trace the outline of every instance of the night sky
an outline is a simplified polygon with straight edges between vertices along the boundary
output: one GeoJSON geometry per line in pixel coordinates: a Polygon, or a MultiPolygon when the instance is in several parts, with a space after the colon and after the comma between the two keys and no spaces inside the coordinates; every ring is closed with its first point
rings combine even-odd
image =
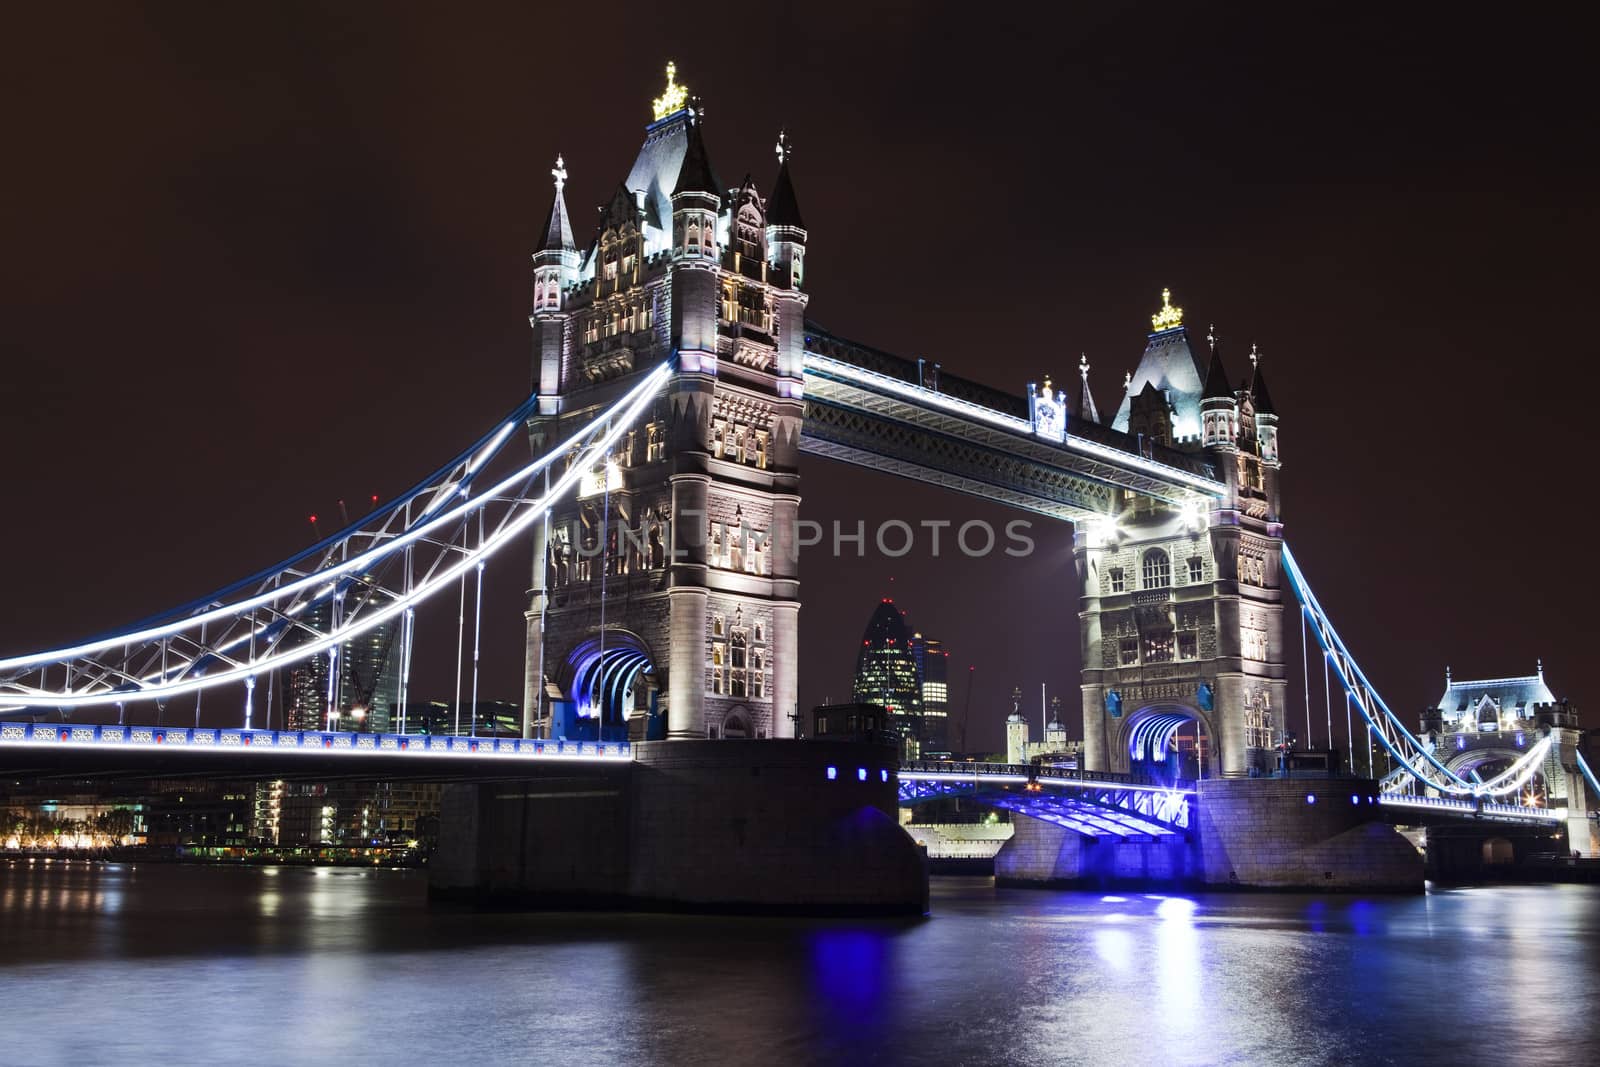
{"type": "MultiPolygon", "coordinates": [[[[1530,673],[1541,655],[1556,693],[1591,706],[1596,568],[1590,557],[1595,242],[1589,37],[1557,15],[1319,5],[1059,5],[1040,21],[1004,4],[528,5],[466,15],[442,5],[107,5],[7,12],[5,37],[1,462],[5,473],[0,653],[21,653],[108,630],[218,587],[309,542],[306,514],[406,488],[519,402],[530,383],[530,262],[559,150],[579,241],[635,156],[667,58],[705,103],[710,156],[728,183],[749,172],[770,189],[776,131],[787,126],[809,239],[810,316],[835,332],[1014,391],[1048,373],[1070,381],[1082,350],[1108,418],[1166,285],[1198,337],[1214,321],[1235,378],[1259,342],[1281,423],[1286,534],[1336,624],[1393,706],[1409,711],[1438,698],[1447,663],[1460,678],[1530,673]]],[[[860,633],[879,596],[892,594],[917,627],[948,642],[953,677],[977,666],[969,746],[997,748],[1012,686],[1061,694],[1078,732],[1076,603],[1068,528],[1037,526],[1034,558],[802,558],[802,706],[847,695],[860,633]]],[[[822,522],[1016,517],[990,504],[807,458],[802,515],[822,522]]],[[[523,558],[491,566],[483,695],[520,700],[523,558]]],[[[422,653],[414,699],[448,695],[455,670],[422,653]]]]}

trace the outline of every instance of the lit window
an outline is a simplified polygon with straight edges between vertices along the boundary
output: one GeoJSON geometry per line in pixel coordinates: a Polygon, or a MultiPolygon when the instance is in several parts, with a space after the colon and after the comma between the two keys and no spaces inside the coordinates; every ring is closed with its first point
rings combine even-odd
{"type": "Polygon", "coordinates": [[[1197,634],[1191,631],[1178,633],[1177,641],[1178,656],[1180,660],[1192,660],[1198,658],[1198,645],[1197,634]]]}
{"type": "Polygon", "coordinates": [[[1136,665],[1139,659],[1138,644],[1137,638],[1124,638],[1120,640],[1119,657],[1119,665],[1124,666],[1136,665]]]}
{"type": "Polygon", "coordinates": [[[1171,586],[1171,567],[1169,558],[1165,552],[1159,549],[1151,549],[1144,554],[1142,565],[1142,588],[1147,589],[1165,588],[1171,586]]]}
{"type": "Polygon", "coordinates": [[[1174,656],[1174,648],[1173,635],[1171,631],[1159,631],[1145,635],[1143,653],[1144,663],[1161,663],[1173,661],[1174,656]]]}

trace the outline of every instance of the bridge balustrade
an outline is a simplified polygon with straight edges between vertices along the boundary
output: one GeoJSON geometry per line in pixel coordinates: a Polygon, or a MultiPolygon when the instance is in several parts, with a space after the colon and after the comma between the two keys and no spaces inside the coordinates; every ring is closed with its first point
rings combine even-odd
{"type": "Polygon", "coordinates": [[[148,747],[247,750],[314,750],[326,753],[373,754],[403,754],[437,756],[468,754],[526,757],[554,756],[625,760],[631,758],[631,746],[626,742],[607,742],[478,737],[455,735],[361,734],[339,731],[279,731],[182,727],[98,725],[7,722],[0,725],[0,744],[37,744],[108,747],[148,747]]]}

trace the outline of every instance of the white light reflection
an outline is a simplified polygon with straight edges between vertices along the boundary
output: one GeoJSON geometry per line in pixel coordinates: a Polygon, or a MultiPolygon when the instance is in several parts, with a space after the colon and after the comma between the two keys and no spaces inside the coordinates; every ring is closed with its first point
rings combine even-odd
{"type": "Polygon", "coordinates": [[[1194,901],[1176,897],[1160,899],[1155,912],[1160,921],[1156,929],[1156,976],[1160,999],[1159,1024],[1171,1038],[1191,1035],[1201,1018],[1201,969],[1199,935],[1193,921],[1197,909],[1194,901]]]}

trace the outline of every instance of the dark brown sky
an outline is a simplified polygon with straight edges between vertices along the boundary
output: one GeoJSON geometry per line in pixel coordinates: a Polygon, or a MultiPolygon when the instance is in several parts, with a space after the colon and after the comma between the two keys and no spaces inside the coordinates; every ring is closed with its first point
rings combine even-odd
{"type": "MultiPolygon", "coordinates": [[[[1543,655],[1554,689],[1589,703],[1596,586],[1590,554],[1595,220],[1586,36],[1552,16],[1451,7],[1361,13],[1349,5],[1058,4],[1038,19],[1008,5],[799,5],[521,5],[463,15],[444,5],[75,5],[58,13],[8,12],[0,81],[4,150],[0,458],[5,473],[0,651],[19,652],[105,630],[208,591],[305,543],[305,513],[407,486],[513,406],[529,382],[528,254],[548,203],[548,168],[564,152],[574,224],[581,232],[633,159],[668,57],[707,105],[707,142],[719,173],[770,181],[778,125],[792,131],[798,194],[809,226],[811,314],[835,331],[1011,389],[1090,355],[1100,405],[1113,408],[1164,284],[1196,323],[1216,322],[1238,375],[1249,340],[1261,343],[1282,423],[1287,534],[1368,674],[1404,709],[1436,698],[1447,662],[1459,676],[1524,673],[1543,655]]],[[[954,674],[977,665],[972,743],[998,746],[1007,692],[1045,681],[1074,708],[1078,646],[1068,531],[1040,529],[1034,559],[805,559],[802,703],[845,694],[862,625],[889,582],[916,625],[947,640],[954,674]]],[[[816,460],[806,463],[804,515],[821,520],[1011,518],[995,508],[816,460]]],[[[519,695],[522,560],[491,569],[485,695],[519,695]]]]}

